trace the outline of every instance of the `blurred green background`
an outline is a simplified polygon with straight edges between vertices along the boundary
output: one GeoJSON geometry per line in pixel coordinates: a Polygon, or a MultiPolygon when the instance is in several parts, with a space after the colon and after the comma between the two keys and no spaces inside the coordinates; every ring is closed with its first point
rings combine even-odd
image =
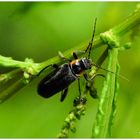
{"type": "MultiPolygon", "coordinates": [[[[58,50],[63,52],[72,47],[80,44],[90,38],[92,32],[93,22],[96,16],[98,18],[96,32],[98,34],[105,31],[122,22],[135,8],[137,4],[136,2],[31,2],[16,2],[8,3],[0,2],[0,54],[4,56],[9,56],[22,61],[27,57],[32,58],[37,62],[41,62],[57,55],[58,50]]],[[[11,98],[2,104],[0,106],[0,138],[11,138],[15,137],[22,138],[54,138],[59,132],[62,126],[64,120],[67,114],[72,108],[73,99],[78,95],[77,82],[73,83],[70,88],[69,93],[66,99],[62,104],[59,100],[60,95],[58,94],[46,100],[37,95],[37,84],[42,77],[39,77],[17,93],[11,98]]],[[[119,57],[121,68],[121,73],[128,78],[130,82],[120,79],[120,89],[117,104],[117,112],[112,131],[112,138],[140,138],[140,63],[140,38],[135,35],[131,49],[120,52],[119,57]]],[[[86,114],[81,120],[77,122],[77,130],[75,134],[70,133],[71,138],[91,138],[92,125],[95,119],[97,109],[98,101],[88,97],[87,108],[86,114]]],[[[100,95],[103,78],[97,78],[96,86],[100,95]]],[[[99,50],[95,50],[93,55],[96,57],[100,54],[100,48],[99,50]]],[[[127,34],[122,40],[131,41],[127,34]]],[[[0,72],[2,73],[2,68],[0,72]]]]}

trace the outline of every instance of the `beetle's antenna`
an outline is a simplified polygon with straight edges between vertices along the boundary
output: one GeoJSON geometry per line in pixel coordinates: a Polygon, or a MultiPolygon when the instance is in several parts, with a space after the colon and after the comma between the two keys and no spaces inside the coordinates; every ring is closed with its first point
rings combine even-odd
{"type": "Polygon", "coordinates": [[[117,76],[125,80],[129,81],[129,79],[128,79],[124,76],[120,74],[118,74],[114,72],[107,69],[101,67],[94,63],[93,65],[98,68],[106,71],[116,75],[117,76]]]}
{"type": "Polygon", "coordinates": [[[90,58],[91,50],[93,42],[93,38],[94,40],[96,26],[97,18],[95,18],[93,30],[91,41],[90,41],[88,46],[86,50],[86,52],[89,48],[88,59],[90,58]]]}

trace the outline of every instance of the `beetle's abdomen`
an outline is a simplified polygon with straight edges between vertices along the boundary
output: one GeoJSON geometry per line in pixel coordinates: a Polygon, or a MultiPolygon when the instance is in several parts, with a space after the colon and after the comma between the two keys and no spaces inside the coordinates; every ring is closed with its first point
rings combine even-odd
{"type": "Polygon", "coordinates": [[[49,74],[39,83],[38,90],[39,95],[44,96],[42,97],[48,98],[52,96],[58,92],[61,91],[66,88],[74,81],[78,78],[74,75],[73,74],[69,66],[69,64],[63,64],[60,68],[60,69],[49,74]]]}

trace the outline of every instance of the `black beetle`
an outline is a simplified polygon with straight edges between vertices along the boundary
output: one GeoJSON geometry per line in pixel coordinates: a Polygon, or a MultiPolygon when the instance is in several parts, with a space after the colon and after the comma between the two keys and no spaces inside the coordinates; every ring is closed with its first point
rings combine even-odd
{"type": "MultiPolygon", "coordinates": [[[[38,94],[42,96],[43,97],[48,98],[52,96],[61,91],[62,91],[61,97],[60,101],[63,101],[65,98],[67,94],[69,85],[76,80],[78,80],[79,96],[79,102],[81,97],[80,82],[80,76],[82,76],[83,75],[86,81],[89,81],[94,79],[97,75],[105,77],[104,76],[103,74],[96,74],[91,78],[89,78],[87,74],[86,75],[85,70],[87,70],[91,69],[92,65],[96,66],[96,67],[106,71],[114,74],[126,80],[128,80],[128,79],[121,75],[111,71],[103,68],[99,66],[92,62],[92,61],[90,58],[90,54],[94,37],[96,24],[97,18],[95,20],[93,32],[91,40],[89,43],[89,44],[85,51],[83,51],[86,55],[87,51],[89,51],[87,59],[86,57],[82,58],[79,59],[76,53],[74,51],[73,54],[74,60],[70,60],[61,55],[61,57],[69,61],[68,62],[68,63],[63,64],[60,66],[59,66],[56,64],[49,65],[42,69],[39,74],[45,69],[51,66],[56,69],[49,74],[43,79],[41,81],[38,86],[38,94]]],[[[95,89],[88,89],[90,88],[87,84],[86,89],[90,91],[90,95],[94,98],[96,98],[98,97],[95,89]]]]}
{"type": "Polygon", "coordinates": [[[90,41],[88,46],[86,50],[84,52],[85,54],[88,50],[89,51],[88,56],[87,58],[81,58],[79,59],[75,52],[73,54],[74,60],[67,60],[70,62],[61,65],[61,66],[56,65],[58,64],[53,64],[46,67],[42,70],[41,71],[40,73],[45,69],[51,66],[56,69],[49,74],[43,79],[40,82],[38,86],[38,94],[42,96],[43,97],[48,98],[52,96],[61,91],[62,91],[61,98],[60,100],[63,101],[65,98],[67,94],[69,85],[76,80],[78,80],[79,93],[81,96],[80,85],[80,81],[79,77],[83,75],[86,80],[90,80],[88,79],[88,75],[85,72],[85,70],[91,69],[91,67],[93,64],[91,59],[90,58],[90,54],[92,46],[92,44],[95,32],[96,22],[97,19],[95,19],[94,27],[91,41],[90,41]]]}

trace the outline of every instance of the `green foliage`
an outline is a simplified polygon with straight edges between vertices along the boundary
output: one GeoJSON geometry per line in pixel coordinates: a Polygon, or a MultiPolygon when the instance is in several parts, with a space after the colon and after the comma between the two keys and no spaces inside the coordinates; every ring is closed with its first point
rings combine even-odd
{"type": "MultiPolygon", "coordinates": [[[[100,65],[104,62],[107,56],[104,52],[106,52],[104,44],[108,44],[111,48],[109,48],[108,69],[113,71],[119,74],[118,59],[117,61],[118,49],[113,47],[120,47],[120,51],[129,48],[131,44],[132,46],[131,50],[120,52],[119,61],[121,68],[121,73],[124,73],[127,78],[132,81],[131,83],[123,81],[116,76],[110,73],[107,73],[105,82],[95,80],[95,85],[97,88],[99,99],[98,106],[94,100],[87,97],[88,101],[86,105],[86,114],[82,116],[79,122],[71,126],[70,129],[73,130],[77,129],[76,134],[70,134],[69,137],[91,137],[91,133],[92,125],[94,124],[92,135],[94,137],[139,137],[140,126],[139,123],[139,92],[139,41],[137,38],[139,35],[136,27],[139,27],[140,19],[139,6],[125,21],[124,19],[134,10],[137,3],[129,3],[89,2],[82,3],[80,2],[71,2],[37,3],[33,3],[0,3],[0,50],[1,54],[0,59],[0,65],[1,69],[0,73],[0,98],[3,101],[10,97],[10,99],[0,105],[1,120],[0,133],[0,137],[42,137],[55,137],[57,133],[61,130],[62,122],[71,108],[71,104],[78,93],[77,87],[75,84],[71,85],[68,97],[65,102],[61,104],[58,98],[59,94],[47,100],[41,98],[37,96],[36,89],[39,80],[36,76],[43,67],[52,63],[56,63],[60,64],[65,63],[57,56],[57,51],[62,51],[66,57],[71,58],[72,51],[81,50],[85,50],[88,44],[88,40],[91,34],[94,17],[98,17],[96,34],[103,33],[95,37],[93,48],[101,47],[101,49],[92,49],[92,59],[100,65]],[[118,83],[120,83],[120,94],[118,94],[118,83]],[[100,59],[99,57],[102,51],[104,55],[100,59]],[[23,94],[16,94],[15,96],[11,96],[17,92],[23,94]],[[32,58],[21,61],[27,57],[32,58]],[[36,62],[42,62],[40,63],[34,63],[33,59],[36,62]],[[135,34],[135,39],[131,37],[135,34]]],[[[99,70],[95,68],[91,71],[90,75],[92,76],[99,70]]],[[[50,72],[50,68],[41,75],[42,77],[50,72]]]]}

